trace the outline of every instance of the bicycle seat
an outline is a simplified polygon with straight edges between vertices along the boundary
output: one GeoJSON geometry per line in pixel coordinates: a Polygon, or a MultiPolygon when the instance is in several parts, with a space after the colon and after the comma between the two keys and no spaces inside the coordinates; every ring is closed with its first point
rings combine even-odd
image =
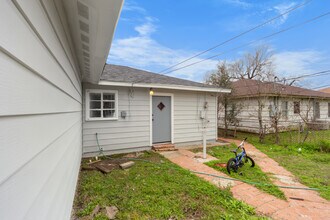
{"type": "Polygon", "coordinates": [[[237,151],[237,149],[233,150],[231,150],[231,152],[236,153],[237,151]]]}

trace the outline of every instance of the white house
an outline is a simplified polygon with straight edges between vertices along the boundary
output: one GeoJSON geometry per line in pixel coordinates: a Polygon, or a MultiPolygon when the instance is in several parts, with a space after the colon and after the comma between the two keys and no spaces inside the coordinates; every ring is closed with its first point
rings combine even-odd
{"type": "Polygon", "coordinates": [[[96,155],[99,151],[99,146],[107,153],[118,153],[149,149],[156,143],[171,143],[177,146],[187,144],[200,143],[203,139],[203,133],[205,129],[207,141],[215,141],[217,138],[217,127],[216,112],[217,93],[222,92],[230,92],[230,90],[222,89],[200,83],[190,81],[153,73],[128,67],[115,65],[106,65],[103,72],[99,85],[85,83],[83,87],[85,98],[83,124],[83,148],[84,156],[96,155]],[[99,145],[97,143],[96,134],[97,134],[99,145]]]}
{"type": "Polygon", "coordinates": [[[2,0],[0,6],[0,102],[0,219],[7,220],[17,219],[32,220],[44,219],[51,220],[70,219],[71,210],[82,156],[98,154],[97,133],[100,145],[106,153],[126,152],[147,149],[155,142],[169,142],[177,144],[201,141],[201,129],[207,126],[207,139],[212,140],[216,139],[216,92],[230,92],[193,82],[167,77],[125,67],[113,66],[105,66],[115,28],[122,6],[123,0],[2,0]],[[150,90],[155,93],[150,97],[150,90]],[[100,82],[104,66],[105,70],[100,82]]]}
{"type": "Polygon", "coordinates": [[[0,9],[0,98],[1,102],[0,113],[0,220],[12,220],[23,219],[27,220],[52,219],[57,220],[70,219],[71,212],[82,154],[82,106],[83,98],[82,82],[98,83],[101,74],[106,60],[123,1],[118,0],[1,0],[0,9]]]}
{"type": "MultiPolygon", "coordinates": [[[[236,118],[238,122],[236,126],[236,130],[258,133],[259,131],[258,111],[259,107],[258,101],[263,106],[261,112],[262,116],[263,126],[266,126],[266,132],[273,132],[274,113],[277,112],[276,116],[279,120],[278,126],[281,131],[292,129],[296,129],[303,125],[303,121],[307,119],[308,123],[315,128],[325,129],[329,128],[330,118],[330,94],[299,87],[285,85],[269,82],[262,82],[255,80],[242,79],[232,83],[232,92],[229,104],[228,103],[227,113],[235,110],[231,110],[234,105],[236,108],[236,118]]],[[[219,122],[219,127],[224,129],[224,108],[220,103],[219,122]]],[[[234,124],[229,125],[229,129],[235,129],[234,124]]]]}

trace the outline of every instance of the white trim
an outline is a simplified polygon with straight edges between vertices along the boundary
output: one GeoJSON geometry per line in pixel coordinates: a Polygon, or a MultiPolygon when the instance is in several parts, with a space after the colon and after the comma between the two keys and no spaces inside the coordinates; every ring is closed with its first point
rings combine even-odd
{"type": "Polygon", "coordinates": [[[152,84],[138,83],[134,84],[126,82],[113,82],[102,80],[100,80],[99,85],[118,86],[134,87],[147,88],[153,88],[172,89],[179,90],[198,91],[213,92],[230,93],[231,91],[230,89],[214,88],[203,87],[191,86],[178,85],[168,84],[152,84]]]}
{"type": "Polygon", "coordinates": [[[85,120],[88,121],[105,121],[118,120],[118,91],[116,90],[109,90],[91,89],[86,89],[85,94],[85,101],[86,99],[85,108],[85,120]],[[103,118],[103,106],[102,108],[103,102],[103,93],[114,93],[115,95],[115,117],[109,118],[103,118]],[[93,118],[89,117],[90,109],[89,102],[90,104],[90,99],[89,94],[91,93],[101,93],[101,110],[100,108],[101,113],[101,117],[99,118],[93,118]]]}
{"type": "Polygon", "coordinates": [[[152,97],[155,96],[164,96],[171,97],[171,143],[174,144],[174,94],[172,93],[164,93],[154,92],[154,94],[153,95],[149,95],[150,97],[150,146],[154,145],[153,144],[152,135],[153,137],[152,115],[152,97]]]}

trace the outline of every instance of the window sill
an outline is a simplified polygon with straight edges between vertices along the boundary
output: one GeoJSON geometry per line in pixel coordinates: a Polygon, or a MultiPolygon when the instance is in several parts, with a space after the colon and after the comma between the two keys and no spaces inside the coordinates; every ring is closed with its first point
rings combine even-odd
{"type": "Polygon", "coordinates": [[[114,121],[118,120],[118,116],[117,118],[89,118],[85,120],[87,121],[114,121]]]}

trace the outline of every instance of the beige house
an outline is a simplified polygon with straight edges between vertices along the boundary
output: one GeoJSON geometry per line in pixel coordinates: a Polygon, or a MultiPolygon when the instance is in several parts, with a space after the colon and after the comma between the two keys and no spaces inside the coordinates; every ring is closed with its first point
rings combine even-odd
{"type": "MultiPolygon", "coordinates": [[[[257,133],[259,131],[258,108],[262,107],[260,112],[262,116],[263,125],[267,132],[274,132],[274,119],[278,118],[278,126],[281,131],[301,127],[304,121],[308,121],[309,125],[319,129],[329,129],[330,117],[330,94],[298,87],[268,82],[262,82],[254,80],[241,79],[232,83],[232,93],[231,100],[227,108],[227,114],[236,115],[235,120],[229,124],[229,129],[236,129],[240,131],[244,131],[257,133]]],[[[218,124],[220,128],[224,128],[224,107],[220,103],[218,117],[219,121],[218,124]]]]}

